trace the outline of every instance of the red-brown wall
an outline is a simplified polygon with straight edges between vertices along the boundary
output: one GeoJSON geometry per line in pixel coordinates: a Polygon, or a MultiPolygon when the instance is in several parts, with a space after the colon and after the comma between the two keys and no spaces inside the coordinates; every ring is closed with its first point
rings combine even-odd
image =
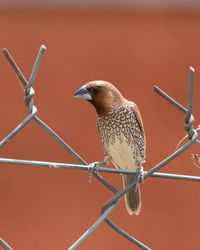
{"type": "MultiPolygon", "coordinates": [[[[126,98],[134,101],[139,106],[144,122],[147,141],[147,156],[144,168],[148,170],[173,152],[178,142],[185,136],[184,125],[184,115],[154,92],[153,87],[157,85],[182,104],[187,105],[188,82],[190,65],[195,68],[194,106],[195,128],[199,123],[200,71],[200,12],[186,13],[172,12],[101,11],[93,10],[88,11],[31,9],[9,10],[2,7],[0,11],[0,49],[7,48],[26,77],[29,78],[40,45],[44,44],[47,48],[33,87],[35,91],[34,103],[38,109],[37,116],[45,122],[88,162],[103,161],[103,149],[97,132],[95,110],[86,102],[73,98],[74,92],[83,84],[91,80],[100,79],[110,81],[121,91],[126,98]]],[[[89,184],[87,171],[68,170],[14,165],[0,164],[0,236],[15,249],[25,250],[56,249],[65,249],[78,239],[98,218],[101,207],[114,195],[94,179],[89,184]]],[[[153,249],[163,250],[172,249],[199,249],[199,236],[200,184],[192,182],[149,178],[141,185],[142,199],[142,213],[138,216],[129,216],[126,211],[123,199],[109,217],[130,234],[153,249]]],[[[32,120],[20,133],[1,149],[1,158],[8,158],[73,163],[77,163],[64,149],[32,120]]],[[[2,54],[0,58],[0,90],[0,112],[1,118],[0,141],[13,130],[28,114],[23,102],[24,92],[16,75],[2,54]]],[[[137,249],[134,245],[119,235],[103,222],[100,227],[80,245],[79,249],[137,249]]],[[[161,172],[195,175],[200,175],[200,170],[191,163],[191,153],[199,153],[199,147],[194,146],[169,164],[163,167],[161,172]]],[[[101,174],[118,189],[122,189],[122,181],[120,175],[112,174],[101,174]]]]}

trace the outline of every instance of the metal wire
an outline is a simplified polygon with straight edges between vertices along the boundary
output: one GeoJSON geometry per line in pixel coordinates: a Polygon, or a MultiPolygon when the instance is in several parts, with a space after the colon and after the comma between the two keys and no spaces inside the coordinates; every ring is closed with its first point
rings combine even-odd
{"type": "MultiPolygon", "coordinates": [[[[33,100],[33,95],[34,91],[32,87],[33,83],[33,80],[35,80],[38,69],[43,55],[46,48],[44,45],[41,45],[34,67],[32,71],[32,77],[30,77],[31,81],[32,81],[30,86],[29,83],[26,79],[22,73],[14,60],[11,56],[7,49],[5,49],[4,48],[3,53],[17,75],[20,81],[24,84],[25,88],[29,88],[31,87],[33,92],[31,96],[29,94],[28,98],[30,99],[31,97],[33,100]]],[[[86,164],[86,163],[75,151],[71,149],[67,143],[62,140],[55,132],[42,121],[35,115],[36,116],[32,116],[32,119],[46,131],[63,147],[79,162],[82,164],[86,164]]],[[[25,89],[25,103],[27,106],[29,102],[27,99],[26,93],[29,92],[25,89]]],[[[8,135],[7,138],[7,140],[9,140],[14,136],[8,135]]],[[[37,108],[34,106],[33,106],[29,108],[32,109],[36,109],[36,113],[37,112],[37,108]]],[[[1,143],[0,142],[0,147],[3,146],[4,144],[2,140],[2,146],[1,143]]],[[[33,104],[33,102],[31,102],[32,106],[33,104]]]]}
{"type": "MultiPolygon", "coordinates": [[[[45,167],[49,167],[67,169],[79,170],[88,171],[90,170],[90,165],[86,165],[70,164],[54,162],[38,161],[28,160],[24,160],[5,158],[0,158],[0,163],[5,164],[11,164],[16,165],[14,164],[21,165],[32,166],[45,167]]],[[[149,177],[164,178],[178,180],[195,181],[199,182],[200,180],[200,176],[196,176],[182,175],[168,173],[154,172],[149,175],[149,177]]],[[[136,171],[134,170],[117,169],[105,167],[98,167],[98,172],[110,173],[125,174],[136,174],[136,171]]],[[[144,177],[148,172],[149,171],[144,171],[144,177]]]]}
{"type": "MultiPolygon", "coordinates": [[[[29,81],[27,81],[12,57],[6,49],[3,50],[3,53],[16,73],[19,79],[25,85],[25,95],[24,102],[28,109],[28,116],[7,136],[0,142],[0,148],[2,147],[18,133],[32,120],[33,120],[48,133],[66,150],[82,165],[53,162],[26,160],[14,159],[0,158],[0,163],[14,164],[30,166],[49,167],[71,169],[89,171],[91,168],[75,151],[46,124],[36,116],[37,109],[33,104],[33,97],[35,93],[32,87],[38,71],[42,57],[46,48],[43,44],[39,50],[29,81]]],[[[157,93],[183,113],[185,114],[185,124],[184,128],[188,135],[189,141],[162,161],[148,171],[144,171],[144,180],[149,177],[164,178],[178,180],[195,181],[200,182],[200,176],[194,176],[182,175],[167,173],[161,173],[157,171],[190,147],[194,143],[200,146],[200,143],[197,132],[193,127],[194,118],[192,114],[193,99],[194,69],[190,67],[189,83],[188,104],[187,109],[156,86],[153,88],[157,93]]],[[[118,233],[137,246],[142,249],[150,249],[150,248],[126,232],[109,219],[108,216],[118,204],[122,196],[136,184],[136,181],[120,192],[103,178],[99,173],[101,172],[105,172],[125,174],[129,174],[136,173],[136,171],[125,170],[109,168],[99,167],[97,172],[93,171],[92,175],[115,195],[107,202],[104,205],[100,210],[100,216],[82,236],[71,246],[67,249],[71,250],[76,248],[104,221],[118,233]]],[[[6,242],[4,242],[0,237],[0,244],[6,249],[11,249],[6,242]]]]}
{"type": "Polygon", "coordinates": [[[12,250],[12,249],[1,237],[0,240],[0,245],[2,245],[2,247],[3,247],[7,250],[12,250]]]}

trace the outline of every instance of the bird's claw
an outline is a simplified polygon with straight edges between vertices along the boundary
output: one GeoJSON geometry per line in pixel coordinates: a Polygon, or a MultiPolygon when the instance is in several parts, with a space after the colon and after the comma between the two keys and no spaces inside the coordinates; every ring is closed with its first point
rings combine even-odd
{"type": "Polygon", "coordinates": [[[94,162],[90,164],[89,165],[89,169],[88,167],[89,175],[89,181],[91,184],[92,176],[93,174],[98,172],[98,169],[101,163],[99,162],[94,162]]]}
{"type": "Polygon", "coordinates": [[[136,188],[139,188],[139,183],[144,181],[144,171],[142,166],[140,165],[136,170],[136,188]]]}

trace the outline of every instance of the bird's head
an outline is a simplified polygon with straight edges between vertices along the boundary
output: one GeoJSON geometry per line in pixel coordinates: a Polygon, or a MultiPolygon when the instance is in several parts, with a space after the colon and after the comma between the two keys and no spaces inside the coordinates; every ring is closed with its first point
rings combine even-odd
{"type": "Polygon", "coordinates": [[[80,88],[77,91],[74,95],[74,97],[75,97],[88,100],[88,101],[94,105],[98,114],[102,114],[112,107],[116,104],[122,101],[123,98],[120,92],[110,83],[105,81],[97,80],[96,81],[92,81],[84,85],[80,88]]]}

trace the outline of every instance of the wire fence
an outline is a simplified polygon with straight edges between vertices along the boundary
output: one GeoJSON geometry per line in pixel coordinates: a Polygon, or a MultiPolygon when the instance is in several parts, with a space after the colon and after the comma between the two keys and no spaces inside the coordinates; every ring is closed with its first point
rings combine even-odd
{"type": "MultiPolygon", "coordinates": [[[[53,162],[14,159],[0,158],[0,164],[13,164],[46,167],[52,167],[78,170],[91,171],[91,166],[85,161],[61,138],[46,124],[36,116],[37,112],[37,108],[33,104],[33,97],[35,93],[32,87],[37,74],[42,57],[46,48],[43,44],[39,50],[31,75],[29,81],[27,81],[14,60],[6,49],[2,50],[4,55],[14,70],[20,80],[25,87],[25,95],[24,102],[28,110],[28,116],[7,136],[0,142],[0,149],[7,143],[31,121],[33,120],[47,132],[79,162],[79,164],[72,164],[53,162]]],[[[190,147],[193,144],[200,146],[200,142],[198,139],[198,133],[193,127],[194,118],[192,114],[193,99],[194,69],[190,66],[188,102],[187,108],[184,107],[165,93],[165,92],[155,86],[154,91],[182,112],[185,116],[185,124],[184,128],[188,135],[188,140],[184,145],[148,171],[144,171],[144,180],[149,177],[163,178],[179,180],[196,181],[200,182],[200,176],[193,176],[172,174],[156,172],[190,147]]],[[[101,172],[105,172],[121,174],[132,174],[137,172],[135,171],[125,170],[101,167],[99,167],[98,171],[93,171],[92,174],[95,178],[114,193],[114,197],[104,204],[100,211],[100,216],[90,228],[86,230],[84,234],[72,245],[67,248],[71,250],[77,248],[100,224],[104,221],[114,230],[131,242],[140,248],[145,249],[152,249],[143,243],[131,236],[108,218],[108,216],[118,204],[122,196],[134,186],[137,184],[136,181],[123,190],[119,191],[104,179],[99,173],[101,172]]],[[[6,249],[11,250],[12,248],[0,237],[0,244],[6,249]]]]}

